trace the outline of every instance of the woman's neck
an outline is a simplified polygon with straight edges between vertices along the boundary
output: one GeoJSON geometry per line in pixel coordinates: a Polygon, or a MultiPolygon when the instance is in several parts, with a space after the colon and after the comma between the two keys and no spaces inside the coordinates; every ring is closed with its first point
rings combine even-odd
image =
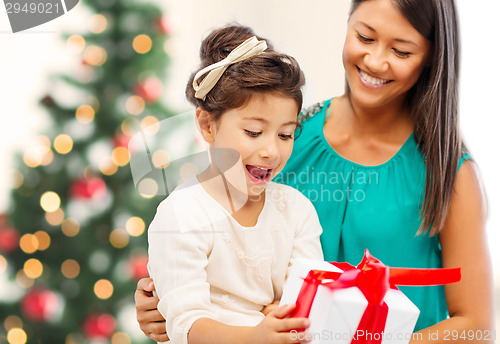
{"type": "Polygon", "coordinates": [[[360,137],[383,138],[389,139],[393,138],[406,137],[413,131],[413,122],[407,109],[405,108],[403,100],[379,107],[375,108],[369,108],[363,107],[353,101],[347,93],[341,97],[337,113],[342,113],[338,120],[342,121],[340,127],[344,128],[352,134],[360,137]]]}

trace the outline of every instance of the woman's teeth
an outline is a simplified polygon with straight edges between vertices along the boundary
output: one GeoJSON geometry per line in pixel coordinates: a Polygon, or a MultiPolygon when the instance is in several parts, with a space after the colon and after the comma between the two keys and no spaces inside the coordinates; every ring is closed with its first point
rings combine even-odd
{"type": "Polygon", "coordinates": [[[384,84],[389,82],[389,80],[388,80],[377,78],[370,76],[366,73],[361,70],[360,69],[360,74],[362,78],[364,81],[373,85],[379,85],[384,84]]]}

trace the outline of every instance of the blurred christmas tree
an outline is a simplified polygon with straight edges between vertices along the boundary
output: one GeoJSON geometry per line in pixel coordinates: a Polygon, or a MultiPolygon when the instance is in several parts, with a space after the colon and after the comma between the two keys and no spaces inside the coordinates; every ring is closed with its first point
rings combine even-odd
{"type": "Polygon", "coordinates": [[[0,301],[0,342],[16,344],[31,343],[53,344],[94,343],[142,343],[151,341],[134,333],[129,321],[135,321],[133,295],[137,280],[146,275],[147,249],[146,226],[151,221],[160,198],[141,194],[134,187],[129,166],[128,141],[140,129],[154,124],[172,114],[158,101],[162,91],[162,79],[168,58],[164,48],[168,32],[167,20],[155,5],[128,1],[102,0],[79,3],[93,13],[90,19],[89,32],[64,36],[68,49],[77,53],[81,61],[73,75],[60,75],[56,79],[83,95],[77,106],[67,106],[64,95],[52,90],[40,101],[52,119],[51,129],[37,137],[35,143],[21,156],[9,210],[0,220],[0,275],[9,277],[0,281],[0,288],[10,299],[0,301]]]}

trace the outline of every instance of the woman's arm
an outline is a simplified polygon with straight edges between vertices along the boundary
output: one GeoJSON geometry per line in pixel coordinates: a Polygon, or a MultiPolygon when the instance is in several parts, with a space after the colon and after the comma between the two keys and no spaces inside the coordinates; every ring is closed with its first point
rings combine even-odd
{"type": "Polygon", "coordinates": [[[491,265],[485,229],[486,217],[486,204],[485,195],[475,165],[472,161],[465,161],[457,175],[450,207],[445,224],[439,236],[442,249],[443,267],[462,267],[462,277],[461,282],[445,286],[445,294],[450,318],[426,329],[419,331],[422,335],[421,341],[416,335],[411,343],[441,343],[447,341],[462,343],[494,343],[493,289],[491,265]],[[438,334],[430,338],[429,333],[438,334]]]}
{"type": "MultiPolygon", "coordinates": [[[[159,300],[157,296],[153,296],[154,285],[152,279],[148,277],[138,281],[135,297],[136,315],[140,328],[147,337],[159,342],[164,342],[170,340],[166,332],[166,321],[158,310],[157,307],[159,300]]],[[[279,299],[271,304],[264,307],[261,312],[266,315],[279,308],[279,299]]]]}

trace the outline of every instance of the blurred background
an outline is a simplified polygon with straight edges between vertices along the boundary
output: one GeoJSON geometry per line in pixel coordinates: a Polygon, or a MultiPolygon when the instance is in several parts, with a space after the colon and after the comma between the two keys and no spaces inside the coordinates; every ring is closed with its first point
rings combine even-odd
{"type": "MultiPolygon", "coordinates": [[[[0,10],[0,107],[2,122],[0,126],[0,215],[0,343],[110,343],[114,344],[149,343],[136,324],[133,297],[136,281],[146,275],[147,250],[146,229],[162,197],[136,191],[130,172],[128,142],[133,134],[174,114],[192,110],[184,97],[184,89],[188,76],[197,65],[200,40],[213,28],[234,21],[253,27],[257,33],[270,39],[277,49],[296,57],[305,71],[307,83],[304,102],[306,106],[342,93],[344,82],[341,54],[350,0],[270,0],[239,1],[229,0],[141,1],[96,0],[81,2],[64,16],[29,30],[12,35],[6,12],[0,10]]],[[[500,320],[500,253],[496,247],[500,241],[500,193],[497,134],[500,114],[497,101],[500,89],[495,72],[500,50],[495,34],[500,4],[497,0],[456,0],[461,25],[462,45],[462,66],[460,84],[461,127],[466,142],[481,171],[489,203],[488,235],[495,276],[497,325],[500,320]]],[[[168,161],[168,152],[153,159],[154,164],[160,165],[168,161]]]]}

